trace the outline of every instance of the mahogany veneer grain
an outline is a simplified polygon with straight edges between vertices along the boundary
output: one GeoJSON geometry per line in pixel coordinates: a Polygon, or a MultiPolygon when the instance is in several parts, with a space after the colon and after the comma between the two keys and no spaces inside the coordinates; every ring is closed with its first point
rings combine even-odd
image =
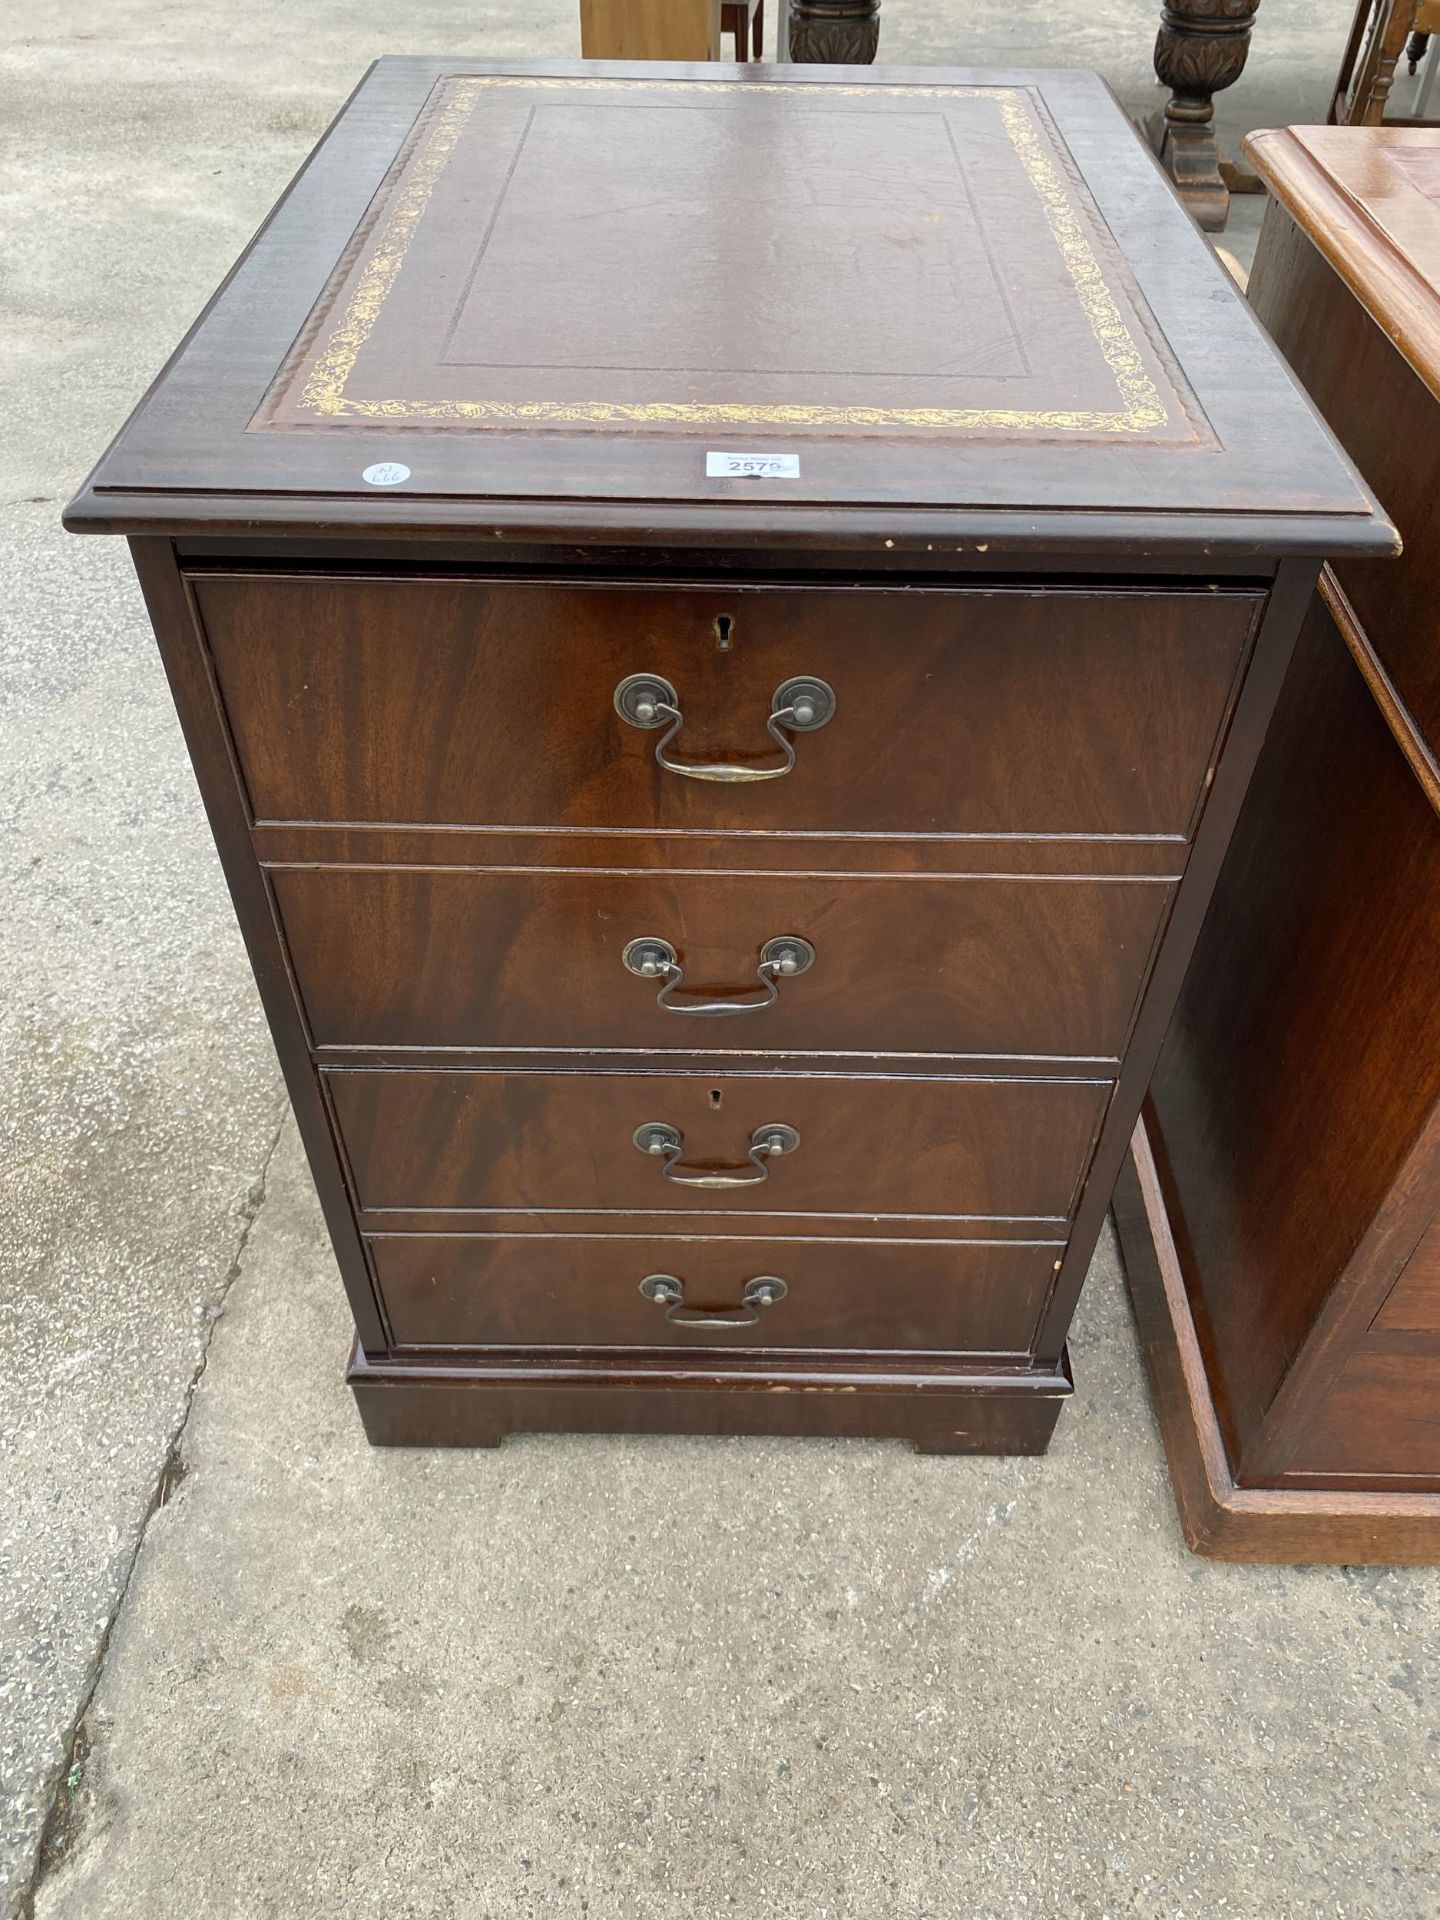
{"type": "Polygon", "coordinates": [[[127,532],[357,1319],[351,1385],[377,1443],[485,1444],[517,1429],[902,1436],[928,1452],[1043,1450],[1069,1386],[1064,1339],[1109,1195],[1322,555],[1392,552],[1394,532],[1308,407],[1101,84],[1091,75],[381,61],[66,514],[71,527],[127,532]],[[773,780],[697,781],[656,764],[657,733],[626,725],[614,689],[637,672],[671,681],[684,715],[679,757],[772,772],[788,750],[766,730],[777,687],[800,674],[834,688],[829,724],[790,736],[794,769],[773,780]],[[620,957],[639,936],[671,943],[691,989],[755,998],[759,947],[784,934],[811,941],[816,960],[767,1006],[717,1021],[666,1012],[620,957]],[[677,1186],[631,1136],[650,1120],[683,1132],[684,1171],[756,1173],[754,1130],[785,1121],[801,1139],[749,1186],[677,1186]],[[707,471],[726,451],[799,463],[760,481],[707,471]],[[639,1294],[647,1272],[673,1275],[699,1324],[639,1294]],[[735,1289],[770,1273],[788,1290],[745,1319],[735,1289]]]}

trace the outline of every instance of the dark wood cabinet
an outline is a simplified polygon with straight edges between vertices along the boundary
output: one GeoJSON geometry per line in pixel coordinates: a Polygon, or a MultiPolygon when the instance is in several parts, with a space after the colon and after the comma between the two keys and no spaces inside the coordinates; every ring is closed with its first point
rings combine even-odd
{"type": "Polygon", "coordinates": [[[374,1440],[482,1445],[523,1429],[896,1435],[933,1451],[1043,1450],[1070,1384],[1064,1338],[1155,1053],[1323,554],[1388,554],[1394,535],[1179,209],[1108,93],[1092,76],[503,66],[381,61],[69,511],[70,526],[129,535],[358,1325],[350,1378],[374,1440]]]}
{"type": "Polygon", "coordinates": [[[1198,1551],[1239,1559],[1440,1560],[1440,973],[1440,777],[1440,598],[1434,566],[1440,527],[1440,130],[1325,128],[1255,136],[1254,154],[1274,193],[1250,286],[1255,307],[1345,442],[1383,491],[1407,545],[1398,564],[1336,558],[1312,605],[1158,1065],[1117,1211],[1187,1534],[1198,1551]]]}

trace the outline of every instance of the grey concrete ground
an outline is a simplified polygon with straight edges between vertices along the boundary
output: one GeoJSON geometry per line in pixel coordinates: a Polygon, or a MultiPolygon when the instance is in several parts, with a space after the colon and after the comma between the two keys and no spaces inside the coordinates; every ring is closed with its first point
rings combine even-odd
{"type": "MultiPolygon", "coordinates": [[[[60,535],[57,510],[375,52],[456,50],[500,56],[575,51],[574,0],[211,5],[205,0],[24,0],[0,29],[0,418],[0,824],[0,1043],[7,1096],[0,1119],[0,1889],[7,1911],[29,1902],[45,1813],[54,1807],[42,1914],[584,1914],[607,1920],[713,1911],[760,1915],[1440,1914],[1434,1855],[1433,1575],[1208,1569],[1180,1549],[1113,1271],[1103,1260],[1075,1346],[1081,1397],[1046,1463],[918,1461],[897,1446],[528,1440],[480,1457],[371,1455],[338,1384],[345,1322],[308,1189],[282,1125],[283,1094],[123,550],[60,535]]],[[[1149,104],[1150,7],[1107,0],[1047,12],[889,0],[883,51],[894,60],[1099,65],[1135,109],[1149,104]]],[[[1225,128],[1316,116],[1344,34],[1343,6],[1267,0],[1250,74],[1221,110],[1225,128]]]]}
{"type": "Polygon", "coordinates": [[[1079,1336],[1081,1391],[1044,1461],[924,1461],[896,1443],[520,1438],[489,1454],[377,1453],[367,1449],[337,1372],[347,1320],[294,1131],[288,1125],[183,1438],[184,1481],[152,1524],[86,1724],[92,1750],[72,1805],[70,1852],[40,1888],[37,1920],[121,1920],[132,1914],[506,1920],[543,1914],[646,1920],[735,1913],[746,1920],[1239,1915],[1412,1919],[1438,1911],[1434,1697],[1423,1654],[1435,1583],[1426,1573],[1256,1571],[1199,1564],[1180,1550],[1110,1244],[1097,1264],[1079,1336]]]}

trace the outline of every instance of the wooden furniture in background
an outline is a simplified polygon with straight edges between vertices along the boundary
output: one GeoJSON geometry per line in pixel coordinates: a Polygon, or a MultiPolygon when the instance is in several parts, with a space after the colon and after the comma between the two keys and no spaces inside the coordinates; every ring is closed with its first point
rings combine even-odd
{"type": "Polygon", "coordinates": [[[1389,552],[1394,537],[1094,75],[927,72],[922,83],[815,68],[717,73],[382,60],[70,510],[71,527],[128,533],[284,1066],[359,1331],[350,1378],[375,1441],[485,1444],[524,1428],[895,1435],[935,1452],[1043,1450],[1069,1386],[1065,1335],[1176,991],[1323,552],[1389,552]]]}
{"type": "Polygon", "coordinates": [[[1415,0],[1359,0],[1333,91],[1328,119],[1335,124],[1377,125],[1383,120],[1396,66],[1410,34],[1415,0]]]}
{"type": "Polygon", "coordinates": [[[1213,124],[1215,94],[1236,83],[1244,69],[1258,0],[1164,0],[1154,51],[1156,77],[1172,91],[1164,109],[1145,118],[1146,135],[1189,211],[1206,231],[1221,231],[1226,224],[1231,192],[1256,190],[1252,177],[1220,157],[1213,124]]]}
{"type": "Polygon", "coordinates": [[[1433,34],[1440,26],[1440,0],[1421,0],[1415,9],[1414,24],[1405,45],[1404,54],[1409,75],[1414,78],[1425,57],[1433,34]]]}
{"type": "Polygon", "coordinates": [[[765,23],[764,0],[722,0],[722,32],[733,35],[735,56],[738,62],[763,59],[765,23]]]}
{"type": "Polygon", "coordinates": [[[722,0],[580,0],[581,52],[589,60],[651,60],[677,62],[717,60],[721,57],[722,0]]]}
{"type": "Polygon", "coordinates": [[[1249,286],[1251,302],[1342,440],[1389,504],[1407,544],[1399,565],[1337,556],[1312,607],[1159,1061],[1116,1212],[1186,1535],[1197,1551],[1237,1560],[1440,1561],[1440,719],[1440,130],[1309,128],[1253,136],[1248,146],[1273,194],[1249,286]]]}
{"type": "MultiPolygon", "coordinates": [[[[1427,35],[1440,27],[1440,0],[1359,0],[1334,90],[1328,119],[1331,123],[1376,126],[1387,122],[1387,109],[1398,62],[1408,47],[1414,49],[1409,68],[1413,75],[1427,35]]],[[[1423,124],[1424,102],[1416,99],[1416,116],[1395,115],[1387,123],[1402,126],[1423,124]]]]}
{"type": "Polygon", "coordinates": [[[788,15],[782,14],[781,29],[791,62],[865,65],[877,59],[881,0],[788,0],[788,15]]]}
{"type": "Polygon", "coordinates": [[[1408,71],[1413,76],[1419,74],[1419,82],[1413,102],[1413,117],[1419,124],[1431,124],[1431,104],[1437,79],[1440,75],[1440,0],[1422,0],[1416,11],[1414,30],[1406,47],[1408,71]]]}

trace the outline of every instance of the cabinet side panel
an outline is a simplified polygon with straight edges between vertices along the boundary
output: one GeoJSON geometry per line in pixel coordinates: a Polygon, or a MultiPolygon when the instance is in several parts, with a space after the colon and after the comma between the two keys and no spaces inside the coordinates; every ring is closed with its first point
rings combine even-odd
{"type": "Polygon", "coordinates": [[[1321,1475],[1352,1487],[1399,1485],[1412,1492],[1440,1492],[1440,1340],[1434,1333],[1375,1331],[1364,1337],[1347,1360],[1295,1452],[1286,1484],[1305,1485],[1309,1475],[1321,1475]]]}
{"type": "Polygon", "coordinates": [[[1308,561],[1283,561],[1265,606],[1205,806],[1200,816],[1187,866],[1166,924],[1077,1209],[1070,1242],[1038,1335],[1036,1353],[1041,1361],[1058,1359],[1168,1026],[1274,708],[1317,577],[1317,569],[1308,561]]]}
{"type": "Polygon", "coordinates": [[[357,1232],[327,1110],[310,1059],[299,1009],[272,905],[250,841],[245,798],[233,750],[215,693],[203,637],[168,540],[136,538],[130,546],[189,753],[293,1105],[360,1337],[367,1350],[383,1350],[388,1344],[362,1242],[357,1232]]]}
{"type": "Polygon", "coordinates": [[[1440,1219],[1430,1225],[1385,1301],[1373,1325],[1378,1330],[1440,1332],[1440,1219]]]}
{"type": "Polygon", "coordinates": [[[1435,542],[1440,529],[1440,403],[1286,212],[1272,204],[1249,285],[1249,298],[1306,388],[1321,401],[1327,422],[1383,500],[1405,542],[1400,558],[1336,559],[1333,571],[1432,756],[1440,752],[1440,597],[1435,588],[1435,542]]]}
{"type": "Polygon", "coordinates": [[[1346,1293],[1382,1295],[1409,1249],[1375,1226],[1411,1147],[1440,1095],[1440,996],[1435,993],[1434,955],[1440,935],[1440,824],[1377,708],[1323,600],[1316,596],[1155,1074],[1151,1101],[1161,1175],[1195,1321],[1237,1479],[1261,1470],[1260,1424],[1351,1262],[1346,1293]]]}

